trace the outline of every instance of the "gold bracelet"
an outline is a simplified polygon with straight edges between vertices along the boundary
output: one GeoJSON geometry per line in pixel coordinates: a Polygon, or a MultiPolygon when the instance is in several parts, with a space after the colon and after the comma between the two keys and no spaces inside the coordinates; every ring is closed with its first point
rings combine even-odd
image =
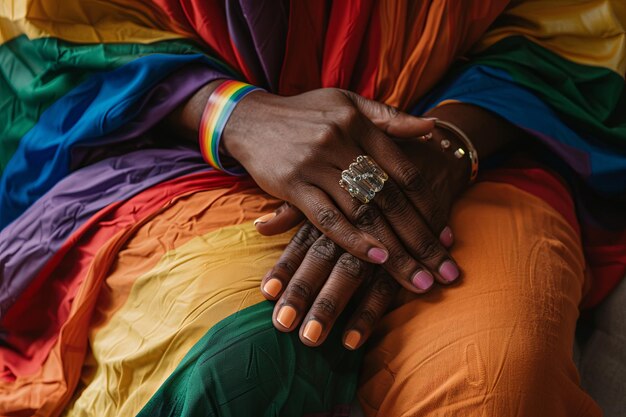
{"type": "MultiPolygon", "coordinates": [[[[479,163],[478,154],[476,149],[467,135],[462,130],[452,123],[437,119],[435,122],[435,127],[440,127],[451,132],[461,140],[465,146],[466,150],[460,147],[454,150],[454,156],[458,159],[462,159],[466,154],[469,157],[471,165],[471,172],[469,182],[470,184],[474,182],[478,174],[479,163]]],[[[450,148],[451,144],[449,140],[443,139],[440,143],[442,149],[446,150],[450,148]]]]}

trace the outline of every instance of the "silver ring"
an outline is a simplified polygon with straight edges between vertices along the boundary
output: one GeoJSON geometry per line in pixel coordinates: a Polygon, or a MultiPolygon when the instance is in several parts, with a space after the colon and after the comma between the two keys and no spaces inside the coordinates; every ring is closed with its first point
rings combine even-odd
{"type": "Polygon", "coordinates": [[[356,159],[346,170],[342,171],[341,179],[338,184],[354,198],[365,204],[369,203],[373,199],[377,193],[383,189],[384,184],[387,180],[388,176],[373,159],[365,155],[359,155],[356,159]]]}

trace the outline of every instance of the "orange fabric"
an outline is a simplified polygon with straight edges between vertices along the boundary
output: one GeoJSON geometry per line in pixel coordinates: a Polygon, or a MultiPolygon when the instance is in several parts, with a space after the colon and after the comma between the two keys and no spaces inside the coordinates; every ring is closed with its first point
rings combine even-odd
{"type": "Polygon", "coordinates": [[[484,182],[476,185],[456,204],[450,224],[455,233],[455,244],[452,254],[465,272],[460,283],[448,288],[437,288],[424,296],[402,294],[398,306],[385,316],[372,338],[363,368],[358,396],[367,416],[521,416],[601,416],[601,410],[581,388],[572,355],[575,326],[586,283],[584,259],[578,235],[566,220],[547,203],[511,185],[484,182]]]}
{"type": "Polygon", "coordinates": [[[381,39],[377,85],[377,100],[404,109],[410,107],[443,77],[452,63],[466,52],[480,37],[494,20],[505,8],[509,0],[478,1],[436,0],[429,2],[421,2],[405,0],[384,0],[379,3],[381,26],[381,39]]]}
{"type": "Polygon", "coordinates": [[[74,292],[68,292],[72,301],[68,316],[62,325],[57,339],[46,340],[45,353],[49,352],[40,367],[28,375],[22,375],[14,381],[6,381],[0,384],[0,415],[14,415],[13,410],[38,410],[37,416],[58,416],[77,385],[83,364],[89,331],[106,323],[107,318],[123,305],[136,277],[156,265],[166,251],[180,245],[201,234],[227,226],[248,222],[278,207],[279,201],[269,198],[250,181],[216,184],[214,170],[202,173],[191,175],[161,184],[125,202],[107,208],[78,240],[69,252],[62,268],[56,272],[73,287],[74,292]],[[130,250],[123,245],[137,234],[148,229],[152,236],[141,246],[138,257],[132,257],[124,267],[125,274],[108,275],[121,249],[130,250]],[[173,227],[181,219],[196,219],[199,212],[210,211],[211,216],[201,222],[195,222],[194,228],[182,231],[173,227]],[[164,246],[162,242],[167,242],[173,246],[164,246]]]}

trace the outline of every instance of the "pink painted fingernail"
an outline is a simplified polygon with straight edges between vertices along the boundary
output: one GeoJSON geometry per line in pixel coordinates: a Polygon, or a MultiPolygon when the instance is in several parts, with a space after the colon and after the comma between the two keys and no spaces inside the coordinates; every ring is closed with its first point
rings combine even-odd
{"type": "Polygon", "coordinates": [[[455,280],[459,277],[460,273],[457,267],[452,261],[446,260],[441,265],[439,269],[440,274],[447,282],[451,282],[455,280]]]}
{"type": "Polygon", "coordinates": [[[440,241],[444,246],[448,247],[452,246],[454,240],[451,228],[447,225],[443,230],[440,235],[440,241]]]}
{"type": "Polygon", "coordinates": [[[433,276],[429,272],[422,270],[416,273],[411,280],[413,285],[418,288],[422,290],[426,290],[430,288],[434,282],[433,276]]]}
{"type": "Polygon", "coordinates": [[[385,262],[388,258],[388,252],[385,250],[378,248],[371,248],[367,253],[368,258],[373,262],[376,263],[381,264],[385,262]]]}

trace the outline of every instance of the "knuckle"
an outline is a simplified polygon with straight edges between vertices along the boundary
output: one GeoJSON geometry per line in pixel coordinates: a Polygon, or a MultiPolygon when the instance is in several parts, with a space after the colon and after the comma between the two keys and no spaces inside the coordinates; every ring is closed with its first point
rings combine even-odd
{"type": "Polygon", "coordinates": [[[351,105],[346,105],[348,106],[343,106],[336,110],[335,117],[339,125],[345,127],[350,126],[355,123],[358,119],[360,115],[359,111],[351,105]]]}
{"type": "Polygon", "coordinates": [[[401,271],[406,269],[412,263],[412,259],[408,253],[403,250],[395,251],[390,255],[388,263],[395,271],[401,271]]]}
{"type": "Polygon", "coordinates": [[[356,248],[360,239],[360,236],[356,233],[355,233],[350,232],[345,235],[344,239],[345,245],[347,248],[352,249],[356,248]]]}
{"type": "Polygon", "coordinates": [[[345,272],[350,276],[361,280],[364,270],[364,263],[359,259],[345,252],[339,259],[336,266],[338,268],[345,272]]]}
{"type": "Polygon", "coordinates": [[[400,166],[398,177],[398,181],[402,188],[408,191],[413,192],[417,194],[423,194],[426,190],[426,185],[420,172],[414,165],[409,163],[405,163],[400,166]]]}
{"type": "Polygon", "coordinates": [[[287,293],[289,298],[295,297],[306,300],[309,300],[313,291],[311,286],[307,283],[298,279],[297,281],[291,281],[288,286],[287,293]]]}
{"type": "Polygon", "coordinates": [[[337,310],[337,302],[331,298],[325,297],[321,297],[314,302],[313,309],[317,312],[321,312],[327,315],[332,315],[336,314],[337,310]]]}
{"type": "Polygon", "coordinates": [[[440,248],[439,243],[434,241],[431,237],[425,237],[420,239],[419,238],[419,242],[414,249],[417,254],[423,259],[432,259],[437,257],[440,253],[440,248]]]}
{"type": "Polygon", "coordinates": [[[369,308],[364,308],[364,309],[360,311],[359,316],[360,320],[361,320],[366,324],[370,326],[373,326],[376,322],[378,318],[378,314],[374,311],[369,308]]]}
{"type": "Polygon", "coordinates": [[[376,203],[380,205],[382,212],[396,213],[400,215],[407,213],[409,208],[408,201],[399,188],[395,187],[389,187],[381,193],[379,201],[376,203]]]}
{"type": "Polygon", "coordinates": [[[289,259],[281,259],[276,265],[275,270],[272,275],[275,275],[280,274],[281,271],[285,272],[287,275],[292,276],[296,271],[298,267],[295,262],[289,259]]]}
{"type": "Polygon", "coordinates": [[[319,232],[310,222],[306,222],[298,231],[292,238],[291,243],[298,247],[304,247],[308,248],[316,241],[319,236],[319,232]]]}
{"type": "Polygon", "coordinates": [[[380,218],[380,211],[373,205],[367,204],[363,204],[356,210],[355,215],[355,224],[359,227],[369,227],[375,224],[376,220],[380,218]]]}
{"type": "Polygon", "coordinates": [[[311,255],[321,260],[326,261],[332,261],[336,256],[337,248],[335,244],[329,239],[325,237],[322,237],[315,242],[311,248],[311,255]]]}
{"type": "Polygon", "coordinates": [[[338,122],[334,121],[329,121],[320,126],[320,130],[318,139],[318,143],[322,146],[333,146],[336,142],[337,138],[339,138],[343,135],[343,131],[341,126],[338,122]]]}
{"type": "Polygon", "coordinates": [[[330,207],[324,207],[316,212],[316,218],[323,232],[327,232],[337,227],[340,221],[340,216],[339,212],[335,209],[330,207]]]}
{"type": "Polygon", "coordinates": [[[379,275],[372,285],[371,289],[373,296],[378,297],[384,299],[388,299],[394,296],[399,287],[399,285],[394,279],[389,276],[385,274],[386,275],[379,275]]]}

